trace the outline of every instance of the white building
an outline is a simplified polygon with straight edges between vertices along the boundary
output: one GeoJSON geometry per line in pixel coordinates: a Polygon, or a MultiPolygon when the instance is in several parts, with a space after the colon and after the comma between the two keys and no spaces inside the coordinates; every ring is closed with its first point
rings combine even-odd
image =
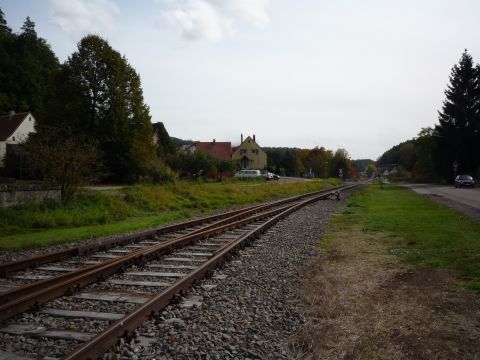
{"type": "Polygon", "coordinates": [[[7,144],[19,144],[26,140],[29,134],[35,131],[34,124],[35,126],[35,120],[33,116],[30,112],[16,113],[12,111],[8,114],[0,116],[0,167],[4,167],[4,157],[6,153],[7,144]]]}

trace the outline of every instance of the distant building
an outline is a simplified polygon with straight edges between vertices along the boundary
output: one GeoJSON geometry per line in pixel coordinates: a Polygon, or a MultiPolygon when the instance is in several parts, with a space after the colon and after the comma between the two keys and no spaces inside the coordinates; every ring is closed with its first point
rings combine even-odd
{"type": "Polygon", "coordinates": [[[244,141],[243,139],[243,135],[241,135],[241,143],[238,147],[234,149],[232,156],[232,160],[240,164],[241,169],[256,169],[261,170],[266,169],[267,165],[267,155],[263,149],[257,144],[256,139],[254,134],[253,137],[248,136],[244,141]]]}
{"type": "Polygon", "coordinates": [[[4,167],[4,157],[6,153],[7,145],[11,145],[18,144],[26,140],[30,133],[35,132],[35,120],[33,116],[30,112],[25,112],[16,114],[13,110],[8,114],[0,116],[0,167],[4,167]]]}
{"type": "Polygon", "coordinates": [[[196,142],[188,148],[188,151],[194,152],[199,151],[206,153],[219,160],[226,161],[231,161],[232,155],[232,147],[230,142],[217,142],[214,138],[212,142],[196,142]]]}

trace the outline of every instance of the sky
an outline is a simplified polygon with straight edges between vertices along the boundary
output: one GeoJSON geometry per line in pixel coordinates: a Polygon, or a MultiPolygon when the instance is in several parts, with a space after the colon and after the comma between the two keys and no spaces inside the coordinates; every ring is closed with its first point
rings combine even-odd
{"type": "Polygon", "coordinates": [[[163,121],[170,135],[184,139],[240,142],[240,135],[255,135],[259,145],[310,148],[323,146],[328,149],[345,148],[353,159],[364,158],[375,159],[392,146],[416,136],[422,127],[433,126],[437,123],[451,69],[466,48],[476,61],[480,61],[480,0],[155,0],[0,0],[0,5],[11,29],[19,31],[27,15],[35,22],[38,35],[46,39],[62,63],[72,54],[82,36],[93,32],[107,39],[111,46],[125,56],[141,77],[145,101],[150,107],[153,122],[163,121]]]}

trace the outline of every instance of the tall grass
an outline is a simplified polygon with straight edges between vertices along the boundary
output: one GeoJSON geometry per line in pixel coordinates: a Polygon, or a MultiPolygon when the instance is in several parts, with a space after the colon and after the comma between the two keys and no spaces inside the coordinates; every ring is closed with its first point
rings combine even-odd
{"type": "Polygon", "coordinates": [[[238,205],[263,201],[274,198],[309,192],[337,185],[339,181],[334,179],[305,182],[279,183],[273,182],[230,181],[213,183],[194,183],[182,181],[164,185],[138,185],[126,187],[119,190],[106,192],[86,191],[77,197],[67,206],[56,204],[34,204],[18,206],[13,208],[0,209],[0,249],[36,246],[47,243],[69,241],[73,238],[77,239],[113,233],[120,231],[133,230],[148,226],[157,225],[168,220],[190,217],[196,214],[238,205]],[[119,221],[124,222],[120,227],[119,221]]]}

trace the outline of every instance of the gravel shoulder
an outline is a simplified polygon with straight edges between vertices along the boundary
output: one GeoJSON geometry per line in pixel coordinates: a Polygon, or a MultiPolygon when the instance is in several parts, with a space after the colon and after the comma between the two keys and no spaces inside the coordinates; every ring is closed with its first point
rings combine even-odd
{"type": "Polygon", "coordinates": [[[441,195],[433,194],[427,194],[423,195],[434,201],[466,215],[480,222],[480,209],[459,202],[453,201],[441,195]]]}
{"type": "Polygon", "coordinates": [[[473,189],[467,189],[465,188],[457,189],[452,186],[443,186],[424,184],[405,184],[404,186],[419,194],[427,197],[432,200],[480,221],[480,189],[477,188],[473,189]]]}
{"type": "Polygon", "coordinates": [[[317,254],[319,238],[324,232],[332,214],[342,207],[344,201],[324,200],[308,206],[296,212],[279,222],[214,273],[212,277],[204,280],[183,295],[176,304],[168,306],[165,310],[143,325],[137,333],[140,337],[147,336],[158,340],[146,346],[142,346],[140,340],[127,343],[116,350],[126,358],[138,359],[292,359],[295,354],[294,336],[306,321],[298,297],[298,290],[303,278],[306,264],[317,254]]]}

